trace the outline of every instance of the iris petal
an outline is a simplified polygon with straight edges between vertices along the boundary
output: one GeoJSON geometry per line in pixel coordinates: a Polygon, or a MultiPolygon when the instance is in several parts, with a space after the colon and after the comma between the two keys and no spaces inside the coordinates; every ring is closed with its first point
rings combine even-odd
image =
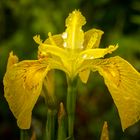
{"type": "Polygon", "coordinates": [[[101,38],[103,34],[103,31],[96,29],[92,29],[88,30],[86,33],[85,31],[84,38],[84,44],[83,45],[85,49],[87,49],[98,48],[100,43],[101,38]]]}
{"type": "Polygon", "coordinates": [[[105,83],[106,84],[108,88],[117,107],[120,117],[123,130],[137,122],[140,118],[140,91],[140,73],[139,73],[125,60],[118,56],[98,61],[96,62],[98,63],[94,63],[94,67],[97,66],[96,68],[97,68],[100,74],[104,77],[105,83]]]}
{"type": "Polygon", "coordinates": [[[84,51],[81,52],[79,57],[83,58],[84,59],[95,59],[104,57],[105,55],[109,53],[109,54],[116,50],[118,47],[118,45],[115,46],[111,45],[107,48],[102,48],[88,49],[84,51]]]}
{"type": "MultiPolygon", "coordinates": [[[[43,80],[49,70],[46,61],[40,60],[34,60],[29,61],[22,61],[18,63],[16,63],[7,68],[6,75],[5,73],[4,80],[4,90],[5,94],[4,95],[7,101],[12,112],[17,120],[18,126],[22,129],[28,129],[30,126],[31,122],[31,118],[32,110],[41,92],[43,80]]],[[[11,61],[12,54],[11,56],[10,54],[9,61],[11,61]]]]}
{"type": "Polygon", "coordinates": [[[65,33],[67,34],[67,38],[65,39],[64,40],[66,44],[66,47],[71,49],[72,50],[82,49],[83,47],[84,36],[84,32],[82,31],[82,27],[86,22],[85,17],[78,11],[76,10],[74,11],[70,14],[66,20],[66,28],[67,26],[65,33]]]}

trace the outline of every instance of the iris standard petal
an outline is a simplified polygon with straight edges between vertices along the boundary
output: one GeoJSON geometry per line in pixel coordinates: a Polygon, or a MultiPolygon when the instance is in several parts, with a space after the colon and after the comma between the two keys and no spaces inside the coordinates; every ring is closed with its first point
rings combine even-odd
{"type": "Polygon", "coordinates": [[[102,30],[96,29],[92,28],[94,29],[91,29],[86,32],[85,31],[84,38],[84,45],[83,43],[84,49],[87,49],[98,48],[100,43],[101,38],[104,32],[102,30]]]}
{"type": "MultiPolygon", "coordinates": [[[[49,70],[47,62],[42,60],[38,60],[34,61],[32,60],[30,61],[22,61],[18,63],[13,64],[12,66],[8,67],[3,80],[4,84],[4,95],[7,101],[12,112],[17,120],[18,126],[22,129],[28,129],[30,126],[31,122],[31,118],[32,110],[40,94],[42,87],[43,80],[49,70]]],[[[10,60],[12,58],[9,58],[9,62],[10,60]]]]}
{"type": "Polygon", "coordinates": [[[76,10],[74,11],[70,14],[69,15],[67,19],[66,20],[66,28],[67,26],[65,33],[66,38],[64,38],[64,41],[65,45],[63,45],[67,48],[70,48],[70,50],[75,50],[84,48],[83,47],[84,37],[84,33],[82,29],[82,27],[86,22],[85,17],[78,11],[76,10]]]}

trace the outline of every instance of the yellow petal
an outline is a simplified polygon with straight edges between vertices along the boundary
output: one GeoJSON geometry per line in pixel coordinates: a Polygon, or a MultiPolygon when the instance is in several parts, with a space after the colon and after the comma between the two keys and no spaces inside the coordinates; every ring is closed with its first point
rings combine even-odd
{"type": "Polygon", "coordinates": [[[10,52],[7,65],[7,69],[14,65],[14,64],[18,62],[18,57],[15,55],[13,55],[13,52],[10,52]]]}
{"type": "Polygon", "coordinates": [[[63,35],[64,43],[66,45],[63,45],[67,48],[70,48],[72,50],[77,49],[81,49],[83,48],[84,36],[84,32],[82,31],[82,27],[86,22],[85,18],[84,17],[80,12],[81,11],[74,10],[76,11],[74,11],[70,14],[66,20],[66,26],[67,28],[64,34],[63,33],[64,37],[63,35]]]}
{"type": "Polygon", "coordinates": [[[40,35],[37,35],[33,37],[34,41],[38,44],[41,44],[42,42],[41,38],[40,40],[40,35]]]}
{"type": "Polygon", "coordinates": [[[54,90],[55,86],[54,81],[54,70],[52,70],[48,72],[46,77],[44,79],[42,88],[42,92],[46,100],[46,103],[49,109],[56,109],[57,107],[57,103],[56,96],[54,90]]]}
{"type": "Polygon", "coordinates": [[[105,83],[106,84],[108,88],[117,107],[121,121],[122,126],[123,130],[137,122],[140,118],[140,73],[139,73],[125,60],[118,56],[102,60],[95,64],[98,68],[100,74],[104,77],[105,83]]]}
{"type": "Polygon", "coordinates": [[[43,42],[46,44],[54,45],[59,47],[63,47],[63,39],[61,34],[51,36],[50,32],[49,34],[49,38],[48,38],[43,42]]]}
{"type": "Polygon", "coordinates": [[[83,58],[84,60],[89,59],[95,59],[104,57],[106,54],[111,53],[117,49],[118,47],[118,45],[115,46],[111,45],[109,47],[104,49],[104,48],[99,49],[99,48],[92,49],[88,49],[84,51],[81,52],[79,57],[83,58]]]}
{"type": "Polygon", "coordinates": [[[105,120],[103,127],[100,140],[109,140],[109,135],[107,122],[105,120]]]}
{"type": "Polygon", "coordinates": [[[79,72],[79,76],[81,80],[83,83],[87,83],[90,73],[90,69],[89,69],[79,72]]]}
{"type": "Polygon", "coordinates": [[[100,30],[96,29],[92,29],[90,30],[86,32],[85,31],[84,40],[84,44],[83,45],[85,49],[87,49],[98,48],[100,43],[101,37],[104,32],[100,30]]]}
{"type": "Polygon", "coordinates": [[[9,66],[7,70],[3,80],[4,84],[4,95],[7,101],[12,112],[17,120],[17,122],[18,126],[22,129],[28,129],[30,126],[31,122],[31,118],[32,110],[40,94],[42,87],[43,80],[48,70],[46,62],[42,60],[42,61],[37,60],[35,61],[23,61],[15,64],[9,68],[9,66]]]}
{"type": "MultiPolygon", "coordinates": [[[[70,66],[68,62],[66,61],[69,59],[68,54],[70,52],[68,52],[63,48],[62,43],[63,45],[63,40],[61,36],[62,35],[56,35],[52,36],[50,32],[49,34],[49,38],[44,41],[44,43],[40,43],[39,47],[38,48],[38,58],[41,59],[43,58],[52,59],[50,60],[52,64],[53,69],[54,68],[63,70],[65,69],[66,74],[68,71],[66,73],[66,68],[67,70],[71,69],[69,68],[70,66]],[[53,61],[55,63],[52,63],[53,61]],[[54,66],[55,65],[57,66],[54,66]]],[[[37,40],[40,40],[40,36],[36,36],[35,39],[38,37],[39,39],[37,40]]]]}

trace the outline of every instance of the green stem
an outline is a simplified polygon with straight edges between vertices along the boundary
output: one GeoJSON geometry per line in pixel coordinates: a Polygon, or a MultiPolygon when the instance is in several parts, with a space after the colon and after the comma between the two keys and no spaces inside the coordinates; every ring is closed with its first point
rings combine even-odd
{"type": "Polygon", "coordinates": [[[54,140],[55,138],[55,124],[56,114],[56,110],[52,110],[48,109],[47,116],[46,130],[45,140],[54,140]]]}
{"type": "Polygon", "coordinates": [[[23,130],[20,130],[20,140],[24,140],[24,134],[23,130]]]}
{"type": "Polygon", "coordinates": [[[67,99],[67,107],[68,121],[68,137],[70,138],[74,137],[73,132],[74,134],[74,126],[75,112],[76,99],[77,91],[77,78],[76,78],[72,80],[70,79],[68,79],[68,84],[67,99]]]}
{"type": "Polygon", "coordinates": [[[28,140],[29,138],[27,134],[26,130],[21,129],[20,132],[20,140],[28,140]]]}

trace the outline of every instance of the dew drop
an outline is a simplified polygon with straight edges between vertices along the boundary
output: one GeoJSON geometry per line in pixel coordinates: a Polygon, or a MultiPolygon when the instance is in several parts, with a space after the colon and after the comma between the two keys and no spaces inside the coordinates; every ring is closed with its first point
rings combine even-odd
{"type": "Polygon", "coordinates": [[[87,59],[94,59],[94,56],[86,55],[88,54],[84,54],[83,53],[82,58],[87,59]]]}
{"type": "Polygon", "coordinates": [[[93,55],[92,57],[91,55],[90,59],[94,59],[93,55]]]}
{"type": "Polygon", "coordinates": [[[66,39],[68,35],[67,36],[67,32],[65,32],[62,34],[62,38],[65,39],[66,39]]]}
{"type": "Polygon", "coordinates": [[[87,59],[87,54],[85,54],[81,57],[85,59],[86,57],[87,59]]]}
{"type": "Polygon", "coordinates": [[[63,44],[64,49],[65,48],[67,47],[67,43],[65,41],[63,44]]]}

